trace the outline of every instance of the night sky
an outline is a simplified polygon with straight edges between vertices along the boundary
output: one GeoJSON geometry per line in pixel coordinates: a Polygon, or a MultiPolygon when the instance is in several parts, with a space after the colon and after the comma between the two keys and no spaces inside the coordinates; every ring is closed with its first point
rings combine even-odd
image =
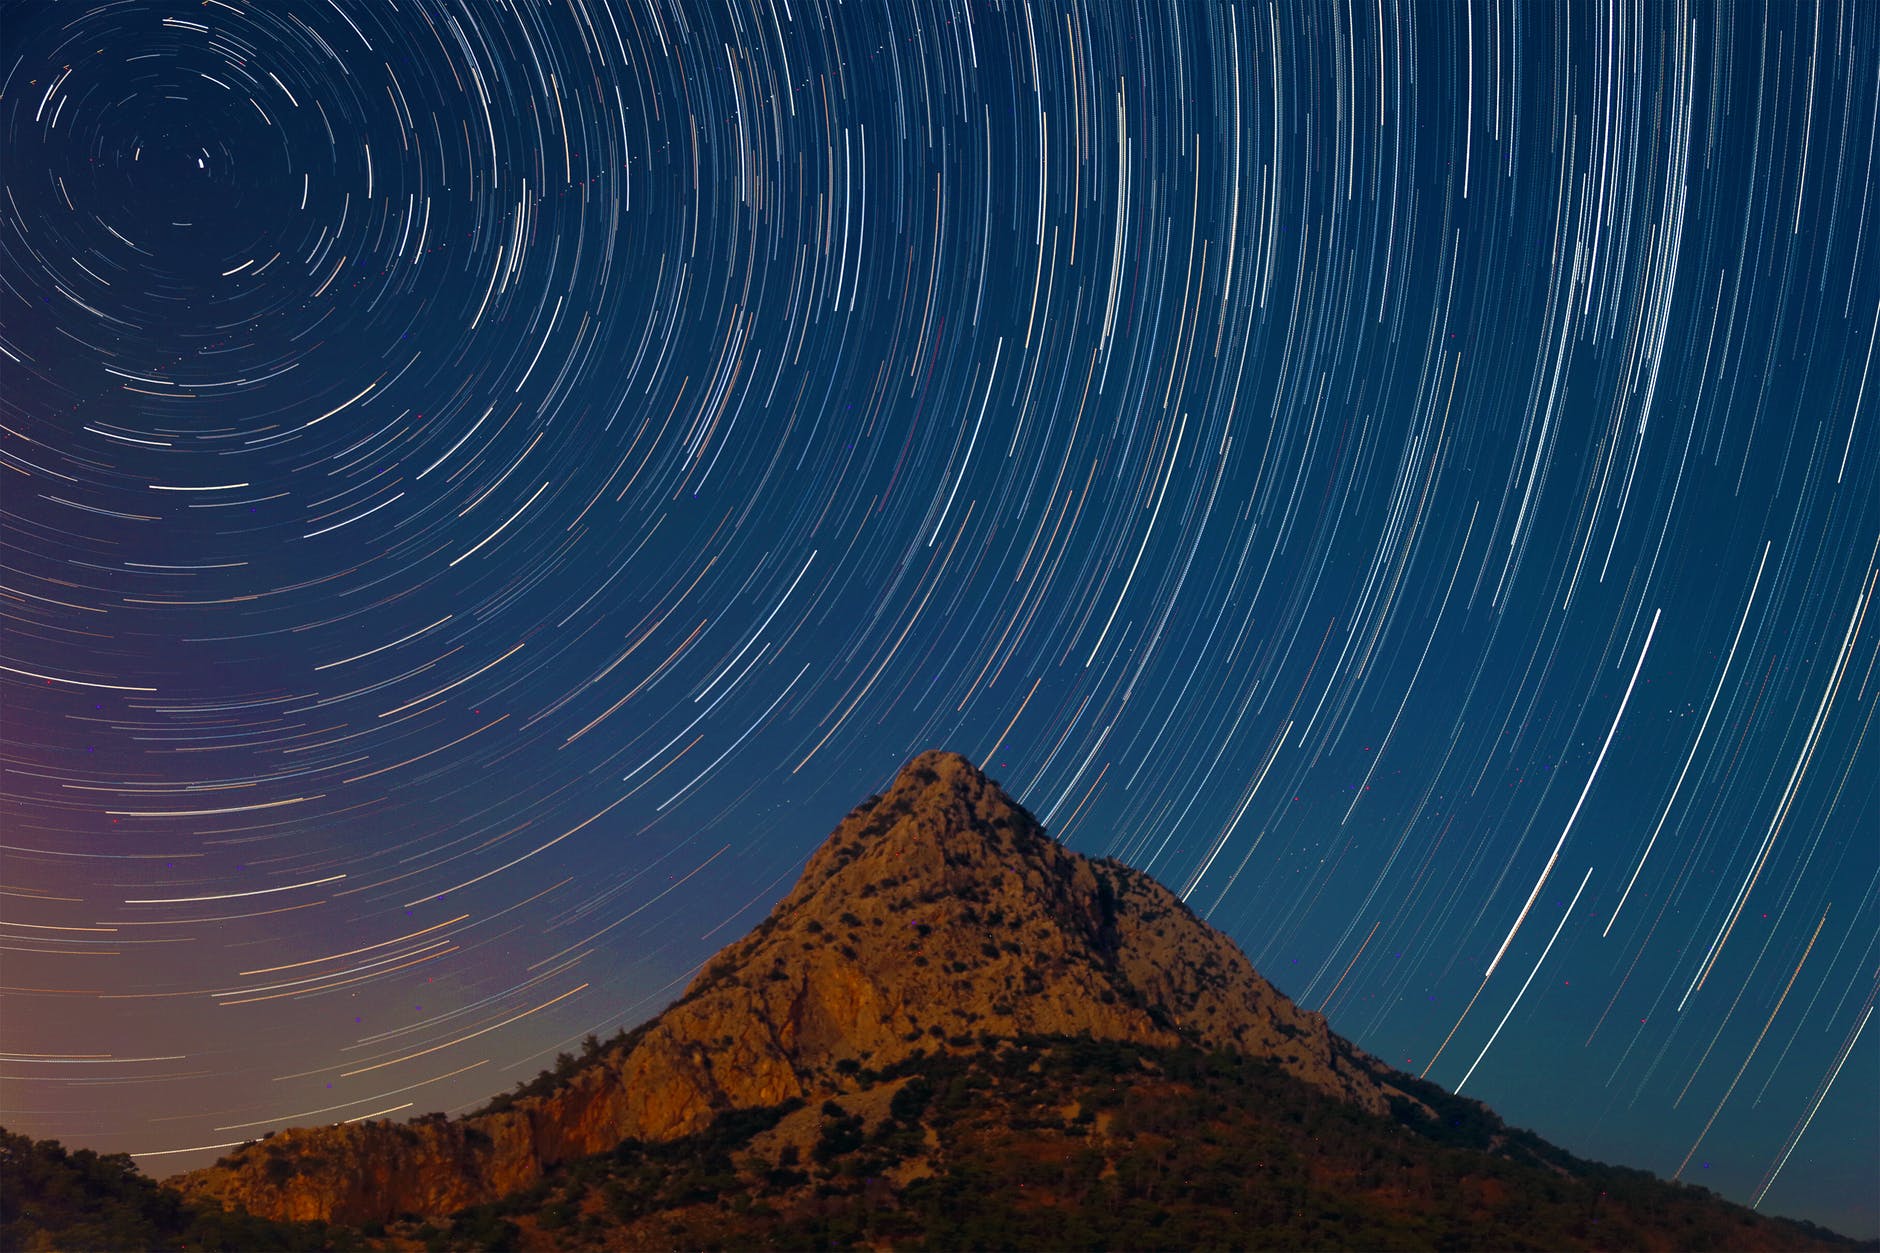
{"type": "Polygon", "coordinates": [[[4,1123],[173,1173],[274,1126],[463,1109],[674,999],[701,960],[760,920],[834,822],[922,748],[965,752],[1073,847],[1152,872],[1344,1036],[1567,1146],[1871,1237],[1880,1229],[1880,726],[1880,151],[1880,8],[1855,0],[1800,4],[1207,3],[1202,0],[300,0],[96,3],[9,2],[0,52],[4,751],[4,1123]]]}

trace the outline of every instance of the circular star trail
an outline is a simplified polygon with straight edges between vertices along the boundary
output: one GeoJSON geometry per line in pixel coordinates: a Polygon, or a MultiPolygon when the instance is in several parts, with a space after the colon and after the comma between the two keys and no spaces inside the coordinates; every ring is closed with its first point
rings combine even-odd
{"type": "Polygon", "coordinates": [[[4,599],[5,1123],[179,1169],[278,1125],[462,1108],[531,1075],[561,1048],[656,1013],[708,954],[758,920],[839,815],[926,746],[972,755],[1069,844],[1146,868],[1237,939],[1281,988],[1387,1061],[1478,1097],[1562,1143],[1872,1236],[1877,1092],[1880,571],[1880,23],[1870,6],[1459,5],[565,0],[122,3],[9,5],[0,86],[4,599]]]}

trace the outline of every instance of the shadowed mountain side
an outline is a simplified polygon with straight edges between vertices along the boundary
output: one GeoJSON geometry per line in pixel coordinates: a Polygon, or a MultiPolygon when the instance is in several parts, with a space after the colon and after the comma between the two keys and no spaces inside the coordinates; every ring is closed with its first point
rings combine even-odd
{"type": "Polygon", "coordinates": [[[499,1099],[484,1111],[459,1119],[289,1129],[169,1184],[271,1218],[369,1224],[409,1213],[439,1216],[528,1187],[555,1164],[610,1149],[625,1138],[658,1143],[701,1132],[723,1111],[766,1107],[838,1091],[843,1067],[885,1068],[916,1053],[977,1048],[980,1037],[1079,1036],[1165,1047],[1186,1043],[1263,1057],[1321,1091],[1378,1114],[1398,1095],[1387,1069],[1329,1031],[1322,1016],[1300,1010],[1257,974],[1239,951],[1155,881],[1114,861],[1092,861],[1062,848],[995,784],[959,755],[929,751],[907,763],[886,794],[860,804],[811,858],[795,888],[754,931],[710,961],[678,1002],[626,1038],[604,1048],[545,1094],[499,1099]]]}

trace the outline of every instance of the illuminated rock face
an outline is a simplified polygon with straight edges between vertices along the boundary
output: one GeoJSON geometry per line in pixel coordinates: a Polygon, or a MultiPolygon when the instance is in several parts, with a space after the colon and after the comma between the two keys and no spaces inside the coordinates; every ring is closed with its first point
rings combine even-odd
{"type": "Polygon", "coordinates": [[[714,956],[679,1000],[639,1033],[605,1051],[554,1091],[493,1113],[403,1125],[355,1124],[289,1130],[170,1184],[271,1218],[366,1223],[412,1213],[435,1217],[527,1187],[558,1162],[610,1149],[626,1137],[664,1141],[703,1130],[721,1110],[816,1098],[839,1088],[839,1063],[881,1068],[914,1052],[977,1047],[981,1036],[1078,1035],[1162,1045],[1184,1040],[1270,1058],[1315,1087],[1377,1113],[1387,1108],[1387,1069],[1328,1031],[1322,1016],[1299,1009],[1255,972],[1243,954],[1157,882],[1114,861],[1091,861],[1053,843],[1030,815],[961,756],[931,751],[906,764],[887,793],[856,808],[811,858],[794,889],[753,932],[714,956]]]}

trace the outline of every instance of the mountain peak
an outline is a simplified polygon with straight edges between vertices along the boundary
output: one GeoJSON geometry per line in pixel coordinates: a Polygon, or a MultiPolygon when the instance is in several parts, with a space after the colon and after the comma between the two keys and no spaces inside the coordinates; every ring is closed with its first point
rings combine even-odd
{"type": "Polygon", "coordinates": [[[915,756],[900,769],[885,792],[858,805],[818,851],[809,864],[858,840],[865,849],[885,842],[902,854],[924,843],[953,850],[957,857],[980,852],[1047,858],[1047,847],[1056,847],[1033,817],[965,757],[949,752],[931,750],[915,756]]]}
{"type": "Polygon", "coordinates": [[[946,785],[956,786],[962,783],[978,786],[985,786],[990,780],[965,756],[948,750],[928,749],[918,754],[907,762],[899,771],[891,788],[905,786],[911,782],[923,786],[946,785]]]}
{"type": "Polygon", "coordinates": [[[905,763],[885,792],[868,798],[855,808],[810,857],[795,889],[779,905],[774,917],[782,917],[830,895],[872,897],[887,888],[925,879],[927,885],[969,889],[1001,864],[1015,868],[1020,862],[1054,867],[1070,859],[1027,812],[967,759],[951,752],[926,751],[905,763]]]}
{"type": "Polygon", "coordinates": [[[897,844],[901,851],[923,841],[940,844],[1001,843],[1000,832],[1020,830],[1044,839],[1042,828],[995,783],[964,757],[950,752],[924,751],[899,769],[886,791],[858,804],[812,857],[803,878],[810,879],[820,860],[857,841],[869,846],[884,842],[897,844]]]}
{"type": "Polygon", "coordinates": [[[269,1217],[367,1222],[406,1212],[442,1214],[526,1187],[557,1162],[610,1149],[625,1138],[662,1142],[701,1132],[722,1112],[839,1095],[864,1071],[879,1071],[920,1054],[976,1050],[989,1040],[1068,1035],[1162,1047],[1191,1044],[1265,1058],[1326,1094],[1381,1114],[1394,1094],[1387,1069],[1329,1031],[1322,1016],[1302,1011],[1258,975],[1237,948],[1156,881],[1115,861],[1093,861],[1059,846],[1030,814],[964,757],[926,751],[905,764],[885,793],[858,805],[809,859],[797,884],[760,925],[708,962],[678,1002],[546,1093],[506,1099],[464,1120],[393,1127],[358,1124],[291,1131],[178,1183],[269,1217]],[[274,1163],[302,1163],[291,1182],[274,1163]]]}

